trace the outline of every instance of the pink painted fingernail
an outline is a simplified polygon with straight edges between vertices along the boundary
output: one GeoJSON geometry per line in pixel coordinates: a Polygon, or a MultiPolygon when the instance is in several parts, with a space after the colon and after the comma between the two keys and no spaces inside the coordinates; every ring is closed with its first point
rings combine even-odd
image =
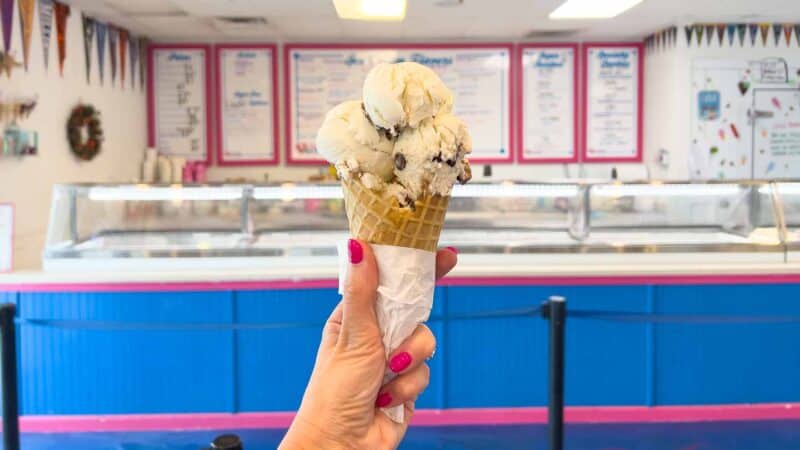
{"type": "Polygon", "coordinates": [[[387,392],[386,392],[379,394],[375,403],[376,406],[380,408],[385,407],[391,403],[392,399],[391,395],[387,392]]]}
{"type": "Polygon", "coordinates": [[[391,370],[395,373],[400,373],[409,366],[412,361],[411,355],[407,352],[403,352],[394,356],[390,361],[389,366],[391,370]]]}
{"type": "Polygon", "coordinates": [[[363,248],[359,242],[354,239],[349,239],[348,243],[348,247],[349,259],[352,264],[359,264],[363,259],[363,248]]]}
{"type": "Polygon", "coordinates": [[[455,254],[458,254],[458,250],[454,247],[450,246],[445,248],[447,249],[455,254]]]}

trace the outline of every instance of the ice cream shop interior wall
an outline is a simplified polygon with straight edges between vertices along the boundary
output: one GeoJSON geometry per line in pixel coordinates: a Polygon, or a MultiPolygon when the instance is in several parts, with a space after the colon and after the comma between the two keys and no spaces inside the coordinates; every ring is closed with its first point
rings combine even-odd
{"type": "Polygon", "coordinates": [[[316,159],[309,138],[331,104],[360,93],[340,90],[335,77],[353,77],[348,86],[360,86],[358,66],[386,59],[417,59],[430,64],[451,63],[457,69],[440,71],[461,99],[458,103],[477,141],[475,159],[495,160],[490,169],[475,163],[475,180],[536,180],[579,177],[637,179],[699,179],[797,176],[790,160],[800,147],[796,136],[785,130],[800,112],[796,98],[800,21],[781,0],[726,2],[725,11],[710,3],[647,0],[613,19],[549,19],[559,0],[486,2],[474,0],[409,1],[405,20],[381,23],[341,20],[330,1],[239,0],[223,2],[212,0],[77,0],[53,4],[71,7],[60,28],[54,7],[49,41],[49,68],[43,62],[42,7],[50,2],[14,1],[12,11],[4,11],[4,66],[11,69],[0,78],[0,103],[35,96],[38,102],[30,117],[18,120],[22,129],[38,132],[38,154],[0,158],[0,201],[16,204],[15,269],[38,267],[52,183],[69,181],[116,182],[140,180],[147,145],[209,163],[204,180],[299,181],[326,173],[323,165],[305,164],[316,159]],[[70,113],[77,104],[93,105],[102,114],[103,146],[97,157],[88,162],[72,153],[64,129],[70,113]],[[148,113],[139,70],[148,56],[138,48],[144,35],[156,44],[150,57],[152,108],[148,113]],[[29,24],[19,9],[36,4],[29,24]],[[27,52],[28,68],[13,67],[27,52]],[[330,72],[331,55],[344,70],[330,72]],[[59,41],[63,36],[64,56],[61,76],[59,41]],[[244,64],[237,55],[244,53],[255,59],[244,64]],[[23,51],[23,35],[29,36],[30,50],[23,51]],[[749,116],[764,110],[754,127],[749,116]],[[95,25],[88,35],[85,18],[95,25]],[[251,105],[237,112],[235,103],[251,105]],[[478,67],[463,61],[484,61],[478,67]]]}

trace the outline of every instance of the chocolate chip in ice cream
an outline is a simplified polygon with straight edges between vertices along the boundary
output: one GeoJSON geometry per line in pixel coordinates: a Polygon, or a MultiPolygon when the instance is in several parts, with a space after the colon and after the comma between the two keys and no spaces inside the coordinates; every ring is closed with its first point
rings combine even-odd
{"type": "Polygon", "coordinates": [[[472,177],[471,168],[468,162],[464,160],[464,164],[462,172],[457,176],[457,181],[461,184],[465,184],[469,181],[470,181],[472,177]]]}
{"type": "Polygon", "coordinates": [[[407,162],[405,156],[401,153],[396,153],[394,159],[395,166],[398,170],[402,170],[406,168],[407,162]]]}
{"type": "Polygon", "coordinates": [[[439,163],[443,162],[442,154],[441,150],[437,155],[432,158],[432,161],[435,162],[439,162],[439,163]]]}
{"type": "Polygon", "coordinates": [[[455,159],[449,159],[446,161],[448,166],[453,167],[457,164],[456,163],[455,159]]]}

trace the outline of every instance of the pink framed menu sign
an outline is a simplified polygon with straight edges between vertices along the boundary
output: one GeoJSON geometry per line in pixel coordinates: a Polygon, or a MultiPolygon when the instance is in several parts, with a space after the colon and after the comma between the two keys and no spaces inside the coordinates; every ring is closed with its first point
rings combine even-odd
{"type": "Polygon", "coordinates": [[[14,204],[10,203],[0,203],[0,273],[11,272],[13,268],[14,242],[14,204]]]}
{"type": "Polygon", "coordinates": [[[183,44],[155,44],[148,48],[148,119],[149,145],[156,148],[160,154],[185,158],[189,161],[203,161],[210,165],[211,159],[211,142],[210,138],[211,120],[211,53],[209,45],[183,44]]]}
{"type": "Polygon", "coordinates": [[[643,46],[639,43],[590,43],[583,46],[583,97],[584,101],[583,140],[584,162],[640,162],[642,158],[643,72],[643,46]]]}
{"type": "Polygon", "coordinates": [[[511,60],[512,44],[380,44],[376,45],[290,44],[284,48],[286,119],[286,141],[287,161],[292,164],[325,164],[316,152],[314,143],[317,130],[329,109],[345,100],[360,99],[363,79],[374,64],[383,62],[415,61],[430,67],[437,72],[455,96],[454,113],[467,122],[473,141],[473,151],[469,161],[480,162],[512,162],[515,137],[512,133],[511,60]]]}
{"type": "Polygon", "coordinates": [[[520,46],[520,53],[516,61],[520,64],[518,81],[520,96],[519,113],[519,154],[518,161],[524,163],[563,163],[576,162],[578,158],[578,75],[578,46],[574,44],[551,44],[524,44],[520,46]]]}
{"type": "Polygon", "coordinates": [[[276,46],[265,44],[216,45],[215,52],[217,91],[217,164],[222,166],[245,165],[273,165],[278,163],[278,132],[276,46]]]}

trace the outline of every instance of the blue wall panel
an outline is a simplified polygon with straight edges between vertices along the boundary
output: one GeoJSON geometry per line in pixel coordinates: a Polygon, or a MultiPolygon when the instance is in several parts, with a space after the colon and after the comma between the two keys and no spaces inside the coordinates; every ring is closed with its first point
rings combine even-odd
{"type": "MultiPolygon", "coordinates": [[[[449,323],[446,335],[448,374],[446,385],[448,407],[513,406],[545,405],[547,401],[547,322],[538,317],[519,318],[454,320],[449,323]]],[[[566,402],[578,405],[621,405],[645,403],[647,390],[646,325],[614,324],[581,320],[570,320],[567,325],[566,384],[566,402]]],[[[538,305],[552,294],[566,296],[569,309],[593,309],[645,311],[648,289],[642,286],[620,287],[538,287],[460,287],[448,289],[448,309],[450,314],[457,315],[538,305]]]]}
{"type": "MultiPolygon", "coordinates": [[[[22,324],[20,328],[22,413],[27,414],[80,414],[232,411],[232,362],[233,336],[231,331],[97,330],[59,329],[22,324]]],[[[20,294],[21,317],[29,319],[68,319],[140,322],[199,322],[230,323],[232,316],[231,294],[227,292],[166,293],[26,293],[20,294]]]]}
{"type": "MultiPolygon", "coordinates": [[[[702,404],[754,402],[800,402],[800,323],[781,324],[657,324],[655,339],[657,401],[661,404],[702,404]]],[[[657,289],[656,311],[664,313],[689,314],[800,316],[800,285],[745,285],[731,286],[717,285],[713,286],[664,286],[657,289]]]]}

